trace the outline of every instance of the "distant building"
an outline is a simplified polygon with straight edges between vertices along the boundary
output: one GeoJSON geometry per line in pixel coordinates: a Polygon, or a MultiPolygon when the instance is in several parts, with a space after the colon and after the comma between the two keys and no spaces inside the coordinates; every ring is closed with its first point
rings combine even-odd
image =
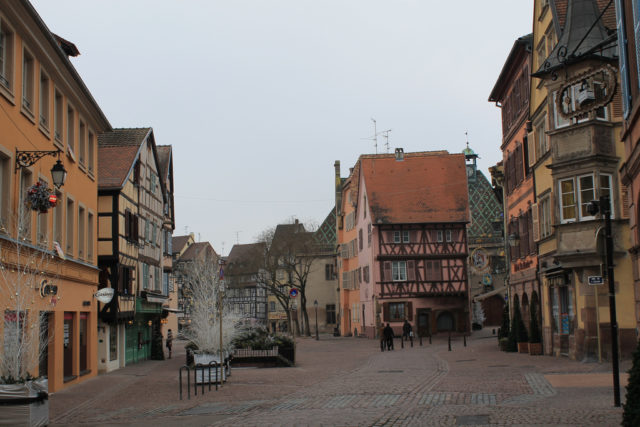
{"type": "Polygon", "coordinates": [[[225,298],[231,306],[234,313],[241,315],[251,324],[267,326],[267,289],[262,280],[262,271],[264,263],[264,255],[265,247],[264,243],[255,243],[253,244],[237,244],[233,246],[227,258],[224,274],[227,287],[225,294],[225,298]]]}
{"type": "Polygon", "coordinates": [[[397,148],[396,154],[361,155],[346,181],[341,181],[339,162],[336,162],[336,196],[337,230],[339,249],[338,270],[340,282],[340,330],[345,335],[364,335],[373,339],[382,323],[390,323],[396,334],[400,334],[405,319],[413,324],[415,332],[424,336],[449,331],[465,333],[470,331],[470,297],[467,273],[469,205],[465,158],[463,154],[450,154],[446,151],[406,153],[397,148]]]}

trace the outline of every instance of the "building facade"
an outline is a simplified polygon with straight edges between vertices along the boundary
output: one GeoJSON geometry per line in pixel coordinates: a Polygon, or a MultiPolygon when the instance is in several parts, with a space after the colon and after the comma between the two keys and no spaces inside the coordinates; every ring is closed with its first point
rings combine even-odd
{"type": "Polygon", "coordinates": [[[265,248],[264,243],[255,243],[253,244],[237,244],[233,246],[227,258],[225,270],[225,279],[227,286],[225,297],[232,308],[233,312],[245,318],[248,323],[258,325],[266,326],[268,317],[267,294],[267,288],[262,280],[263,276],[262,272],[264,261],[265,248]]]}
{"type": "Polygon", "coordinates": [[[588,277],[603,275],[603,220],[588,209],[591,202],[603,196],[610,196],[613,221],[614,256],[620,347],[623,355],[629,355],[636,343],[634,293],[632,282],[631,258],[626,249],[629,239],[628,188],[621,182],[620,169],[624,155],[620,134],[623,115],[617,68],[617,45],[606,29],[615,27],[615,14],[612,8],[605,9],[608,1],[576,0],[568,2],[536,0],[533,37],[534,54],[532,92],[530,107],[534,139],[545,141],[544,149],[528,161],[533,164],[539,226],[533,228],[538,247],[539,277],[542,285],[544,350],[546,354],[565,355],[575,359],[610,357],[610,341],[611,333],[606,286],[590,286],[588,277]],[[549,204],[550,220],[540,222],[540,212],[545,213],[549,204]],[[560,34],[560,38],[550,37],[550,33],[560,34]],[[537,123],[546,123],[542,130],[537,123]]]}
{"type": "MultiPolygon", "coordinates": [[[[0,323],[0,338],[7,344],[11,339],[11,325],[22,324],[21,328],[33,328],[46,338],[40,348],[41,360],[29,360],[29,373],[48,377],[49,391],[57,391],[97,375],[97,321],[95,292],[98,288],[96,239],[97,221],[97,135],[112,128],[70,61],[69,56],[79,54],[75,45],[53,34],[28,1],[11,0],[0,3],[0,106],[3,112],[0,118],[0,240],[2,255],[2,287],[0,291],[0,307],[5,321],[0,323]],[[54,188],[50,172],[56,156],[68,173],[63,187],[53,189],[57,197],[57,205],[49,210],[31,211],[25,204],[29,190],[36,183],[49,188],[54,188]],[[20,151],[48,151],[33,162],[18,163],[20,151]],[[8,288],[26,281],[32,284],[13,295],[8,294],[8,288]],[[31,270],[16,277],[17,272],[24,269],[27,260],[38,272],[31,270]],[[28,307],[19,303],[22,297],[28,298],[28,307]]],[[[8,358],[3,345],[0,349],[0,358],[8,358]]]]}
{"type": "MultiPolygon", "coordinates": [[[[539,233],[541,223],[545,238],[551,231],[551,210],[548,201],[539,206],[536,202],[533,169],[536,159],[543,156],[548,150],[546,130],[549,124],[545,117],[536,120],[536,132],[529,118],[530,108],[530,82],[533,34],[529,34],[516,40],[497,81],[489,97],[489,102],[494,102],[501,109],[502,123],[502,173],[494,177],[499,182],[503,196],[507,243],[506,247],[509,262],[508,281],[508,292],[512,299],[517,298],[522,310],[522,316],[525,326],[529,328],[533,306],[539,325],[541,324],[540,297],[540,283],[538,279],[537,247],[536,243],[541,237],[533,232],[539,233]]],[[[552,38],[552,31],[546,31],[547,35],[552,38]]]]}
{"type": "Polygon", "coordinates": [[[640,332],[640,228],[638,224],[640,215],[640,123],[638,119],[640,110],[640,50],[640,42],[637,31],[640,20],[640,12],[636,1],[628,0],[616,0],[615,4],[617,16],[616,21],[618,33],[618,41],[620,46],[619,57],[620,84],[621,94],[623,121],[621,138],[624,142],[625,154],[625,160],[620,169],[622,184],[629,189],[628,193],[630,232],[630,241],[627,246],[632,259],[635,305],[635,314],[636,330],[640,332]]]}
{"type": "Polygon", "coordinates": [[[343,222],[345,228],[350,227],[353,219],[354,239],[342,232],[338,218],[338,242],[340,249],[339,275],[342,279],[340,288],[341,308],[351,314],[352,329],[342,329],[355,334],[358,326],[360,333],[371,338],[377,336],[382,323],[390,323],[396,334],[400,334],[405,319],[414,325],[415,332],[424,336],[448,331],[465,333],[470,331],[470,299],[467,274],[467,224],[469,220],[469,207],[465,161],[463,154],[451,155],[447,151],[403,154],[400,148],[395,156],[386,154],[361,156],[335,199],[343,201],[343,215],[353,215],[343,222]]]}
{"type": "Polygon", "coordinates": [[[168,287],[163,286],[163,258],[165,212],[170,211],[169,198],[164,180],[160,180],[160,165],[152,128],[137,128],[133,129],[118,129],[99,135],[99,214],[98,235],[99,263],[101,274],[101,286],[115,289],[114,300],[100,307],[100,338],[101,370],[108,371],[133,363],[151,358],[154,343],[152,339],[154,331],[161,328],[163,309],[169,298],[168,287]]]}

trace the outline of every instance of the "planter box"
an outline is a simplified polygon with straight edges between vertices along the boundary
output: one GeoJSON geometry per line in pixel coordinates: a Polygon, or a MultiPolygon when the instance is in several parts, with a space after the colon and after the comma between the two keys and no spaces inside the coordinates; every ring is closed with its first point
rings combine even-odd
{"type": "Polygon", "coordinates": [[[517,344],[519,353],[523,353],[527,354],[529,351],[529,343],[527,342],[518,342],[517,344]]]}
{"type": "MultiPolygon", "coordinates": [[[[210,370],[208,366],[211,362],[219,363],[220,359],[219,354],[199,353],[194,354],[194,359],[196,374],[196,384],[200,384],[219,383],[220,369],[218,365],[217,370],[213,363],[210,370]]],[[[224,352],[225,359],[223,363],[224,368],[222,371],[222,382],[226,382],[228,374],[230,375],[228,363],[226,363],[228,359],[228,353],[224,352]]]]}
{"type": "Polygon", "coordinates": [[[0,421],[0,426],[27,426],[34,427],[45,426],[49,424],[48,379],[42,379],[28,382],[24,384],[1,384],[0,387],[0,421]]]}
{"type": "Polygon", "coordinates": [[[542,343],[529,343],[529,354],[532,355],[542,355],[542,343]]]}

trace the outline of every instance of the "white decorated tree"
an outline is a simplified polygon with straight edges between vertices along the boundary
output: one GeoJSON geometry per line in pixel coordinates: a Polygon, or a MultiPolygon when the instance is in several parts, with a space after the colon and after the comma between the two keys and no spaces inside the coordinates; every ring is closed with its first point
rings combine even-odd
{"type": "Polygon", "coordinates": [[[231,305],[227,303],[224,294],[223,280],[220,276],[220,268],[215,257],[208,256],[182,265],[178,272],[179,277],[183,284],[183,291],[187,301],[190,322],[186,327],[183,333],[185,337],[196,345],[199,351],[206,353],[218,353],[222,346],[222,350],[231,350],[231,344],[234,338],[241,332],[243,317],[233,312],[231,305]],[[222,307],[222,344],[220,340],[220,307],[222,307]]]}
{"type": "MultiPolygon", "coordinates": [[[[57,264],[54,253],[49,249],[50,243],[47,235],[38,229],[36,241],[32,243],[32,225],[34,215],[48,215],[47,208],[53,207],[51,203],[34,204],[35,198],[25,196],[25,201],[19,204],[19,212],[11,218],[0,225],[0,232],[4,235],[0,239],[0,298],[3,320],[3,329],[0,335],[0,383],[24,382],[34,373],[43,351],[48,344],[48,337],[41,333],[41,325],[45,318],[46,311],[51,309],[61,297],[57,284],[57,264]]],[[[38,196],[52,191],[41,184],[32,187],[38,196]]]]}

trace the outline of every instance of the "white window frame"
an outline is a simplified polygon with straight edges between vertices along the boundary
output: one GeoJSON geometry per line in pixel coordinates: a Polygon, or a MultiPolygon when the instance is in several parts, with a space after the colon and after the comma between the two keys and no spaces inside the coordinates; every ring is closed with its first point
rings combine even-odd
{"type": "Polygon", "coordinates": [[[579,208],[578,211],[578,216],[580,221],[586,220],[590,220],[595,219],[595,216],[587,214],[583,214],[583,204],[585,205],[591,202],[591,200],[583,202],[583,197],[582,178],[590,177],[592,184],[591,191],[593,195],[593,200],[597,199],[597,192],[595,178],[593,173],[589,174],[584,174],[577,177],[576,182],[576,188],[573,188],[575,192],[577,189],[577,200],[579,208]]]}
{"type": "Polygon", "coordinates": [[[402,243],[402,236],[401,231],[394,231],[393,234],[393,242],[396,243],[402,243]]]}
{"type": "Polygon", "coordinates": [[[446,230],[445,236],[446,242],[451,242],[453,241],[452,234],[452,230],[446,230]]]}
{"type": "Polygon", "coordinates": [[[15,34],[13,30],[6,22],[4,16],[0,15],[0,87],[7,90],[9,94],[12,94],[14,77],[13,73],[14,69],[14,44],[15,34]]]}
{"type": "Polygon", "coordinates": [[[611,211],[610,216],[612,219],[615,218],[613,190],[613,175],[605,173],[598,174],[598,178],[597,185],[598,183],[597,191],[599,196],[606,195],[603,192],[603,187],[601,181],[604,176],[608,179],[608,195],[610,199],[610,209],[611,211]]]}
{"type": "Polygon", "coordinates": [[[444,241],[443,231],[441,230],[437,230],[437,242],[439,242],[440,243],[444,241]]]}
{"type": "Polygon", "coordinates": [[[394,282],[407,281],[407,274],[406,261],[392,261],[392,279],[394,282]]]}
{"type": "Polygon", "coordinates": [[[576,196],[576,185],[575,178],[571,176],[571,178],[558,179],[558,199],[560,214],[561,223],[566,223],[574,221],[577,221],[579,216],[578,211],[579,204],[578,204],[576,196]],[[565,218],[563,209],[564,207],[563,200],[562,183],[566,181],[571,181],[572,185],[572,189],[571,193],[574,199],[574,205],[575,217],[569,218],[565,218]]]}
{"type": "Polygon", "coordinates": [[[405,243],[410,243],[410,231],[406,230],[405,230],[403,231],[402,232],[402,242],[405,243]]]}

